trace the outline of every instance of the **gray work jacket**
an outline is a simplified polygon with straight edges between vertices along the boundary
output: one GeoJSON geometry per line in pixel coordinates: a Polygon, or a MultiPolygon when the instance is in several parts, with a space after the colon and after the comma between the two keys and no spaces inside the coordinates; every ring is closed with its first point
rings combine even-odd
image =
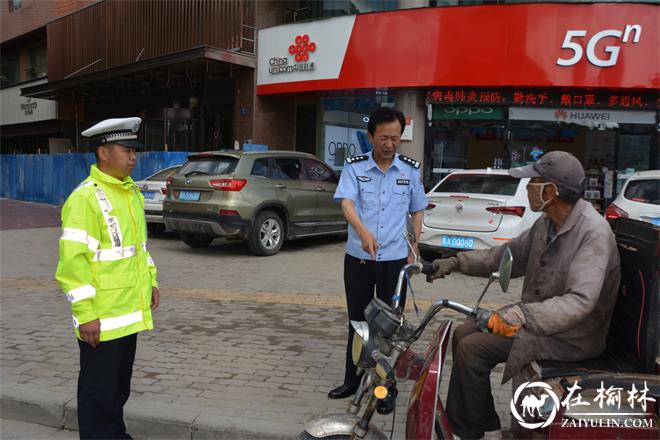
{"type": "Polygon", "coordinates": [[[506,246],[511,249],[514,260],[512,277],[525,276],[520,306],[525,316],[526,325],[516,336],[504,371],[503,384],[519,372],[522,367],[534,360],[545,360],[578,361],[598,356],[603,351],[620,282],[620,259],[614,235],[607,221],[586,201],[578,200],[553,240],[548,243],[549,218],[542,216],[528,230],[504,245],[482,251],[465,252],[458,255],[460,271],[468,275],[485,277],[497,269],[500,258],[506,246]]]}

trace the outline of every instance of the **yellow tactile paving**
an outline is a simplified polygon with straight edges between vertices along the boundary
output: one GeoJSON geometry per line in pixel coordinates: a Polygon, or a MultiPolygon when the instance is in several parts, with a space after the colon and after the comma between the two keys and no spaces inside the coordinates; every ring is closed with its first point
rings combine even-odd
{"type": "MultiPolygon", "coordinates": [[[[346,308],[345,298],[343,293],[326,294],[322,295],[297,292],[248,292],[193,288],[167,287],[161,289],[161,295],[165,297],[170,296],[181,298],[188,298],[266,304],[304,305],[325,308],[346,308]]],[[[48,290],[60,288],[55,280],[1,277],[0,282],[0,288],[9,289],[48,290]]],[[[426,311],[433,301],[421,299],[416,301],[420,311],[426,311]]],[[[500,308],[502,304],[488,303],[483,303],[481,307],[493,310],[500,308]]],[[[409,297],[407,308],[411,313],[413,305],[409,297]]]]}

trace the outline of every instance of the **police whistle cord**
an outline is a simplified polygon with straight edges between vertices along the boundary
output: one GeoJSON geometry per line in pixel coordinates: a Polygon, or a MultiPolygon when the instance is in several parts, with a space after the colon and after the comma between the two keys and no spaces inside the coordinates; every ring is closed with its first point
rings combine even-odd
{"type": "Polygon", "coordinates": [[[414,308],[418,319],[420,319],[419,309],[416,303],[416,301],[413,289],[410,281],[410,277],[406,274],[406,279],[408,287],[410,291],[413,301],[414,308]]]}

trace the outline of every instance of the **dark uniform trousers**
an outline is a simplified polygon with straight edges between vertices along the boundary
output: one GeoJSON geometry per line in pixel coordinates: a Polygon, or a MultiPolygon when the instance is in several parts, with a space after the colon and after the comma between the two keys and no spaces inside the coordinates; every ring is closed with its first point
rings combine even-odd
{"type": "Polygon", "coordinates": [[[128,399],[130,392],[130,384],[136,349],[137,333],[117,339],[102,342],[95,348],[88,344],[79,340],[80,354],[80,370],[77,393],[79,433],[81,439],[129,439],[123,419],[123,407],[128,399]]]}
{"type": "MultiPolygon", "coordinates": [[[[387,261],[362,260],[346,254],[344,262],[344,281],[349,320],[348,327],[348,340],[346,350],[346,357],[344,385],[351,387],[359,385],[360,377],[356,373],[357,368],[352,361],[352,343],[354,330],[350,324],[350,320],[365,321],[364,310],[374,296],[374,286],[378,298],[390,305],[396,286],[399,272],[407,262],[407,258],[387,261]]],[[[406,285],[404,284],[401,296],[400,304],[404,308],[406,297],[406,285]]]]}
{"type": "Polygon", "coordinates": [[[490,372],[499,363],[506,362],[514,339],[482,332],[474,319],[467,319],[465,323],[455,329],[452,342],[453,363],[447,398],[447,413],[454,433],[461,438],[474,439],[483,437],[484,432],[494,431],[501,429],[500,421],[495,408],[490,386],[490,372]]]}

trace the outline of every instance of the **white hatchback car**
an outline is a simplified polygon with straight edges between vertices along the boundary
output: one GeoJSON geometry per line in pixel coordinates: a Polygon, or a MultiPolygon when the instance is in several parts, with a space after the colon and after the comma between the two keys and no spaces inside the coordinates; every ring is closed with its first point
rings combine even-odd
{"type": "Polygon", "coordinates": [[[529,178],[520,179],[509,176],[508,170],[496,169],[476,169],[456,171],[442,179],[427,195],[429,205],[425,211],[419,247],[423,250],[443,253],[449,250],[487,249],[505,243],[529,228],[541,214],[532,211],[529,206],[526,188],[529,178]]]}
{"type": "Polygon", "coordinates": [[[660,226],[660,170],[652,170],[648,171],[641,171],[634,174],[625,182],[620,192],[613,202],[609,205],[606,213],[606,217],[610,222],[620,217],[624,217],[651,223],[656,226],[660,226]]]}
{"type": "Polygon", "coordinates": [[[180,169],[181,165],[178,165],[166,168],[144,179],[135,182],[143,195],[145,202],[144,206],[146,223],[149,232],[163,232],[166,230],[162,214],[163,204],[163,200],[167,193],[166,182],[168,177],[174,174],[180,169]]]}

